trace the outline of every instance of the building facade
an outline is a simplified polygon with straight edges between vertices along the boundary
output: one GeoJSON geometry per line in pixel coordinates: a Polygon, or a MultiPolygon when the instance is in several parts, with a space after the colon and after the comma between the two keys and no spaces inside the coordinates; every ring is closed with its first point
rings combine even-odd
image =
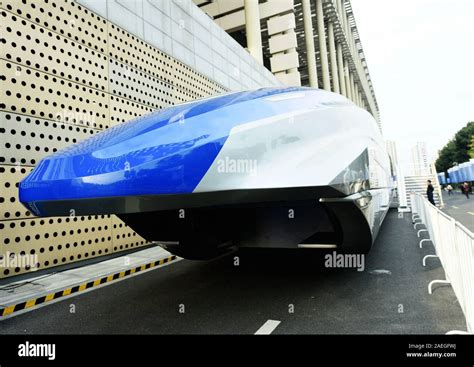
{"type": "Polygon", "coordinates": [[[426,142],[417,142],[416,145],[411,148],[412,163],[413,169],[413,174],[416,176],[420,176],[429,174],[430,170],[428,159],[427,149],[426,142]]]}
{"type": "Polygon", "coordinates": [[[259,62],[264,64],[283,84],[290,85],[316,87],[342,94],[361,107],[367,109],[377,121],[381,130],[378,106],[352,8],[349,0],[193,0],[200,9],[214,19],[214,22],[227,32],[259,62]]]}
{"type": "Polygon", "coordinates": [[[389,154],[393,168],[398,166],[398,156],[396,142],[391,140],[387,140],[386,143],[386,147],[388,155],[389,154]]]}

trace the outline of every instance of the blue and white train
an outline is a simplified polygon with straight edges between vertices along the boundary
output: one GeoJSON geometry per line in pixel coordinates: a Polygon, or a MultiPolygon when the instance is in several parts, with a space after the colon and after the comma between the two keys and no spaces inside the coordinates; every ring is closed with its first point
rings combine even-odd
{"type": "MultiPolygon", "coordinates": [[[[470,182],[474,181],[474,159],[470,159],[469,161],[462,163],[450,168],[447,170],[449,177],[449,183],[457,183],[470,182]]],[[[442,178],[440,181],[441,184],[445,184],[447,180],[442,178]]],[[[440,175],[444,175],[444,173],[437,175],[440,179],[440,175]]]]}
{"type": "Polygon", "coordinates": [[[392,191],[389,157],[375,121],[369,113],[338,94],[311,88],[293,87],[289,88],[269,88],[227,94],[182,104],[144,116],[111,128],[43,159],[20,184],[20,200],[33,214],[41,216],[69,216],[72,210],[77,215],[116,214],[146,240],[161,242],[169,251],[186,258],[210,258],[232,247],[305,248],[333,247],[352,253],[365,253],[370,249],[389,207],[392,191]]]}

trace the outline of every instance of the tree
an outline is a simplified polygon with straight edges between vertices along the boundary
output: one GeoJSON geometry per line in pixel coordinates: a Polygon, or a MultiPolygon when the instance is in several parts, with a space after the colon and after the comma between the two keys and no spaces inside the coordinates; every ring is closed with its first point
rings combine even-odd
{"type": "Polygon", "coordinates": [[[469,154],[470,158],[474,158],[474,134],[471,139],[469,154]]]}
{"type": "Polygon", "coordinates": [[[474,121],[469,123],[456,133],[453,139],[448,142],[439,152],[439,156],[435,163],[436,168],[438,172],[446,172],[451,166],[452,168],[454,162],[461,163],[468,161],[474,152],[472,146],[474,139],[474,121]]]}

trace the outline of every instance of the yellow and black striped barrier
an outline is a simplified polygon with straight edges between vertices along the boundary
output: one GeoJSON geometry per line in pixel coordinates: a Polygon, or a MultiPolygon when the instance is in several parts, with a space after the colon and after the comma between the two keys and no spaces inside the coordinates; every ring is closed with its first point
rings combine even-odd
{"type": "Polygon", "coordinates": [[[177,256],[169,256],[169,257],[123,271],[100,278],[72,287],[29,300],[24,302],[0,308],[0,318],[4,317],[23,310],[34,307],[47,302],[54,300],[98,286],[142,271],[166,264],[176,260],[177,256]]]}

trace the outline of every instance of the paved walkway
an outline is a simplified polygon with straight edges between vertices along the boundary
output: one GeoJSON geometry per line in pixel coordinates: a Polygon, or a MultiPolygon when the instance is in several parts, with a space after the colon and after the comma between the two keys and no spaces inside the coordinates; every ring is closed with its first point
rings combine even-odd
{"type": "Polygon", "coordinates": [[[474,195],[470,195],[468,200],[465,195],[463,195],[459,192],[455,192],[450,195],[443,191],[443,198],[445,205],[443,209],[444,212],[458,221],[471,231],[474,232],[474,195]]]}
{"type": "Polygon", "coordinates": [[[434,252],[428,243],[420,250],[409,212],[402,217],[392,209],[388,214],[372,251],[365,259],[363,272],[350,268],[325,268],[323,256],[270,251],[240,254],[240,266],[234,266],[235,254],[208,262],[183,260],[133,277],[126,277],[111,284],[5,320],[0,322],[0,334],[119,334],[253,334],[257,332],[282,334],[443,334],[452,329],[466,330],[464,318],[451,286],[438,286],[432,295],[428,295],[427,286],[432,279],[444,279],[444,272],[437,259],[430,259],[426,268],[421,266],[423,255],[434,252]]]}

